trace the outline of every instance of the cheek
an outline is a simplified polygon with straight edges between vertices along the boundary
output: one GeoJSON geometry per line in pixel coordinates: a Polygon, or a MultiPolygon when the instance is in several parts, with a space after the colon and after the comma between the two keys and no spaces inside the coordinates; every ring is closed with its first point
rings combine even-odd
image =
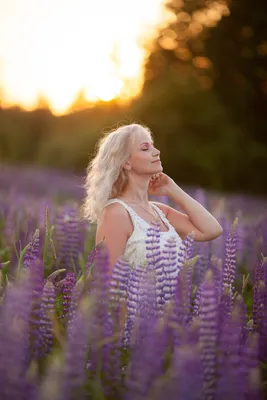
{"type": "Polygon", "coordinates": [[[142,152],[137,154],[133,157],[132,157],[131,161],[133,168],[137,171],[142,171],[144,167],[145,168],[146,168],[150,166],[150,163],[149,163],[151,159],[150,160],[149,152],[142,152]]]}
{"type": "Polygon", "coordinates": [[[147,162],[148,156],[145,152],[142,153],[137,155],[133,158],[132,162],[133,162],[135,166],[137,166],[141,163],[145,163],[147,162]]]}

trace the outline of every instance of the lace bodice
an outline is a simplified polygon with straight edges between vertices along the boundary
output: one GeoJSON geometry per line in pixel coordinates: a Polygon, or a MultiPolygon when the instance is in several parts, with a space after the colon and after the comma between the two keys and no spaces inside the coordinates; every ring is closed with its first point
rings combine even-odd
{"type": "MultiPolygon", "coordinates": [[[[143,290],[139,287],[142,280],[142,276],[145,271],[144,268],[148,263],[147,254],[149,253],[146,242],[148,238],[147,233],[151,225],[138,215],[130,206],[120,199],[115,198],[109,200],[105,206],[113,203],[118,202],[124,206],[130,215],[134,229],[126,244],[123,256],[130,266],[126,287],[124,288],[127,300],[127,316],[123,332],[123,341],[126,348],[130,343],[132,329],[134,325],[135,318],[143,304],[142,297],[143,290]]],[[[160,262],[155,268],[156,309],[158,314],[162,315],[164,305],[173,299],[177,283],[177,279],[180,269],[180,263],[178,260],[179,251],[182,240],[174,228],[170,223],[160,208],[151,201],[151,205],[168,228],[168,231],[159,231],[159,240],[160,252],[165,258],[166,262],[160,262]],[[166,257],[164,253],[168,239],[172,242],[173,247],[169,254],[170,258],[166,257]]],[[[117,283],[116,286],[111,288],[113,295],[117,293],[117,283]]]]}
{"type": "MultiPolygon", "coordinates": [[[[115,198],[108,201],[105,206],[117,202],[121,204],[125,207],[129,214],[133,223],[134,229],[126,244],[124,253],[124,257],[129,263],[133,267],[136,265],[147,265],[147,257],[146,259],[147,250],[146,249],[147,231],[150,227],[150,224],[140,217],[130,206],[120,199],[115,198]]],[[[180,247],[182,240],[174,228],[170,223],[160,208],[156,206],[153,202],[150,202],[152,206],[158,214],[161,219],[169,229],[168,231],[160,231],[160,248],[161,252],[164,248],[164,245],[167,240],[171,238],[176,241],[177,247],[180,247]]]]}

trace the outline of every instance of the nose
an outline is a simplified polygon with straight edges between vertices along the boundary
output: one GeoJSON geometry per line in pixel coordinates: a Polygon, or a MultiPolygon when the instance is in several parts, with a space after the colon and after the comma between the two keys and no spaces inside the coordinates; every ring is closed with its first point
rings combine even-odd
{"type": "Polygon", "coordinates": [[[156,153],[154,153],[154,157],[160,156],[160,151],[156,149],[156,153]]]}

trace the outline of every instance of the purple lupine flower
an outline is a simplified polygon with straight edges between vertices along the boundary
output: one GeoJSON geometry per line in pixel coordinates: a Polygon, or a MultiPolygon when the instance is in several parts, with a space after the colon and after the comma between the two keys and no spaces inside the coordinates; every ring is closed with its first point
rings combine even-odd
{"type": "Polygon", "coordinates": [[[33,294],[33,298],[39,298],[43,290],[44,282],[43,278],[44,270],[44,265],[43,261],[39,258],[35,258],[32,262],[29,267],[29,270],[30,278],[32,282],[33,294]]]}
{"type": "Polygon", "coordinates": [[[185,275],[186,285],[185,302],[187,313],[187,317],[186,324],[187,322],[188,324],[192,317],[193,306],[192,305],[192,290],[193,284],[192,286],[193,270],[193,263],[191,262],[186,262],[186,266],[187,270],[185,275]]]}
{"type": "MultiPolygon", "coordinates": [[[[267,294],[265,297],[264,308],[264,312],[263,319],[261,324],[260,341],[260,360],[264,363],[266,363],[267,361],[267,294]]],[[[265,284],[265,295],[267,287],[265,284]]]]}
{"type": "Polygon", "coordinates": [[[32,288],[32,307],[30,315],[30,330],[31,352],[31,358],[38,358],[40,353],[41,344],[40,335],[39,328],[40,330],[41,306],[41,297],[43,289],[44,283],[43,281],[44,265],[42,260],[38,258],[34,258],[27,269],[28,273],[29,271],[32,288]]]}
{"type": "Polygon", "coordinates": [[[167,334],[164,326],[160,326],[156,324],[156,320],[150,320],[149,322],[144,320],[141,330],[146,329],[146,334],[140,342],[137,334],[137,339],[139,346],[135,345],[132,349],[131,357],[126,371],[125,384],[125,392],[123,398],[126,400],[144,400],[149,398],[150,390],[154,383],[161,378],[164,372],[164,363],[168,350],[167,334]]]}
{"type": "Polygon", "coordinates": [[[68,332],[69,337],[73,333],[70,333],[74,330],[72,329],[75,322],[75,314],[78,306],[81,299],[84,286],[84,284],[82,280],[78,280],[75,285],[73,289],[70,303],[67,316],[68,332]]]}
{"type": "Polygon", "coordinates": [[[225,247],[226,241],[229,231],[230,227],[229,226],[230,222],[229,222],[227,217],[223,215],[218,218],[218,221],[222,227],[223,231],[219,238],[217,238],[215,248],[217,249],[213,253],[217,255],[217,257],[221,260],[223,265],[225,264],[225,247]]]}
{"type": "Polygon", "coordinates": [[[141,276],[139,288],[139,301],[137,305],[137,315],[139,319],[145,319],[146,321],[150,318],[154,318],[157,314],[157,309],[156,302],[157,304],[156,291],[156,278],[154,269],[152,263],[149,263],[143,274],[141,276]]]}
{"type": "Polygon", "coordinates": [[[100,247],[100,251],[96,254],[95,263],[92,273],[90,285],[90,292],[93,299],[94,299],[96,316],[101,319],[106,317],[108,304],[108,300],[110,280],[110,265],[108,249],[105,244],[100,247]]]}
{"type": "Polygon", "coordinates": [[[103,345],[102,354],[104,386],[104,391],[106,395],[115,398],[119,397],[119,393],[121,389],[122,381],[122,372],[126,366],[123,363],[122,356],[124,349],[124,330],[126,322],[126,318],[127,312],[126,308],[127,302],[127,294],[131,269],[128,261],[123,258],[125,257],[120,257],[114,265],[110,281],[109,295],[110,303],[110,314],[106,321],[106,330],[105,337],[109,333],[112,340],[108,343],[103,345]]]}
{"type": "Polygon", "coordinates": [[[180,271],[178,277],[176,284],[175,297],[175,307],[177,316],[180,315],[179,317],[180,323],[185,317],[185,315],[183,311],[183,308],[185,304],[184,301],[184,296],[186,289],[185,287],[187,282],[184,277],[185,274],[184,269],[185,263],[188,259],[188,251],[191,255],[191,248],[193,244],[193,236],[191,235],[187,235],[187,237],[183,241],[180,246],[178,252],[178,258],[177,262],[179,270],[180,271]]]}
{"type": "Polygon", "coordinates": [[[132,333],[136,317],[139,303],[140,302],[139,298],[140,294],[140,283],[141,279],[145,272],[144,267],[136,265],[134,269],[132,270],[130,275],[128,284],[127,309],[127,316],[125,324],[124,335],[124,344],[126,348],[130,344],[131,338],[132,333]]]}
{"type": "Polygon", "coordinates": [[[195,283],[198,287],[202,282],[203,280],[208,267],[210,257],[209,250],[208,242],[197,242],[193,245],[196,246],[197,244],[198,250],[198,254],[200,257],[197,261],[195,267],[195,272],[196,270],[195,277],[195,283]]]}
{"type": "Polygon", "coordinates": [[[190,345],[186,345],[178,346],[175,348],[171,366],[165,377],[162,384],[155,387],[155,394],[154,398],[157,400],[165,400],[166,398],[169,400],[183,399],[190,400],[203,400],[202,388],[203,384],[203,368],[200,356],[200,351],[197,345],[190,345]]]}
{"type": "Polygon", "coordinates": [[[161,308],[164,301],[160,293],[161,286],[163,282],[160,281],[160,269],[162,266],[162,262],[159,241],[159,224],[153,224],[147,231],[147,237],[146,244],[147,254],[146,256],[148,261],[147,266],[141,265],[143,266],[136,265],[132,271],[129,278],[128,285],[127,310],[127,314],[124,331],[124,346],[127,347],[130,345],[133,329],[137,321],[137,317],[140,313],[143,305],[145,308],[145,302],[143,298],[144,294],[142,289],[144,285],[141,285],[146,274],[151,274],[155,280],[156,306],[158,314],[161,312],[161,308]]]}
{"type": "Polygon", "coordinates": [[[197,289],[196,294],[194,300],[193,311],[193,315],[194,317],[198,317],[199,316],[200,308],[200,303],[202,288],[201,284],[197,289]]]}
{"type": "MultiPolygon", "coordinates": [[[[263,280],[264,276],[263,271],[264,273],[263,264],[263,260],[258,260],[254,269],[253,280],[253,298],[256,299],[257,295],[257,290],[259,283],[260,280],[264,281],[263,280]]],[[[257,318],[256,311],[253,311],[253,306],[252,309],[252,313],[254,317],[254,321],[256,322],[257,318]]],[[[257,306],[256,303],[255,306],[257,306]]]]}
{"type": "Polygon", "coordinates": [[[28,365],[29,335],[28,333],[29,327],[29,319],[31,307],[32,296],[31,281],[28,274],[24,273],[14,286],[7,288],[3,302],[1,306],[0,325],[0,398],[7,400],[20,400],[26,384],[26,373],[28,365]]]}
{"type": "Polygon", "coordinates": [[[31,263],[38,257],[39,257],[40,249],[40,242],[39,229],[36,229],[32,240],[29,245],[29,246],[25,254],[23,262],[23,266],[26,268],[30,267],[31,263]]]}
{"type": "Polygon", "coordinates": [[[260,350],[260,359],[262,362],[266,362],[267,348],[267,308],[266,310],[267,304],[267,287],[264,282],[265,281],[260,280],[258,285],[257,302],[257,308],[254,304],[254,316],[256,313],[257,317],[256,323],[253,328],[260,334],[259,342],[260,350]]]}
{"type": "Polygon", "coordinates": [[[261,373],[259,359],[260,354],[259,353],[259,332],[251,332],[242,350],[242,362],[240,368],[242,376],[245,395],[245,400],[263,400],[264,396],[262,384],[261,379],[261,373]]]}
{"type": "Polygon", "coordinates": [[[61,273],[65,273],[67,271],[64,269],[59,269],[49,274],[44,281],[44,283],[45,285],[48,281],[52,283],[54,286],[55,291],[56,295],[60,292],[61,292],[63,286],[65,282],[65,278],[58,280],[56,280],[61,273]]]}
{"type": "Polygon", "coordinates": [[[264,306],[267,295],[265,287],[267,287],[266,282],[267,258],[263,258],[262,260],[257,262],[254,273],[253,291],[252,304],[252,315],[254,327],[255,331],[261,332],[262,328],[262,323],[264,316],[264,306]]]}
{"type": "Polygon", "coordinates": [[[175,321],[183,325],[189,323],[192,317],[191,293],[192,291],[192,278],[193,260],[185,260],[182,269],[179,273],[176,283],[176,287],[174,299],[174,303],[173,316],[175,321]]]}
{"type": "Polygon", "coordinates": [[[260,359],[262,362],[266,362],[267,354],[267,257],[263,257],[260,262],[258,261],[255,269],[254,276],[253,294],[252,301],[252,314],[254,329],[256,331],[260,334],[259,342],[260,344],[260,359]]]}
{"type": "Polygon", "coordinates": [[[130,267],[129,262],[122,257],[120,257],[115,264],[113,268],[109,288],[110,286],[109,293],[111,305],[112,303],[116,309],[117,306],[120,309],[121,304],[125,301],[127,297],[127,293],[128,283],[131,271],[130,267]]]}
{"type": "Polygon", "coordinates": [[[60,265],[57,267],[65,268],[69,271],[79,268],[79,254],[81,251],[81,233],[79,225],[79,217],[77,208],[73,206],[69,205],[60,208],[57,215],[55,219],[55,245],[57,252],[58,258],[60,261],[60,265]]]}
{"type": "Polygon", "coordinates": [[[160,274],[158,278],[158,272],[156,268],[156,274],[157,284],[159,284],[159,290],[162,291],[163,305],[168,304],[174,299],[176,286],[177,282],[177,277],[180,271],[180,267],[177,261],[177,255],[178,251],[176,242],[174,238],[170,238],[164,243],[163,256],[162,269],[159,269],[160,274]]]}
{"type": "Polygon", "coordinates": [[[191,301],[192,279],[192,265],[188,262],[192,254],[192,248],[194,241],[194,234],[190,233],[185,239],[182,243],[178,251],[178,262],[179,274],[176,282],[176,286],[174,298],[174,315],[176,314],[176,317],[174,316],[180,323],[186,323],[190,321],[191,301]]]}
{"type": "Polygon", "coordinates": [[[218,259],[214,256],[212,256],[211,259],[211,263],[210,268],[213,272],[215,287],[217,294],[217,302],[219,303],[222,292],[222,288],[223,274],[222,260],[218,259]]]}
{"type": "Polygon", "coordinates": [[[45,356],[51,351],[53,343],[53,323],[51,318],[55,312],[55,292],[54,285],[48,281],[45,285],[43,291],[41,307],[41,316],[39,328],[39,332],[40,336],[41,344],[40,356],[45,356]]]}
{"type": "Polygon", "coordinates": [[[186,259],[188,260],[192,258],[193,256],[193,247],[195,236],[194,232],[190,232],[186,237],[184,241],[185,242],[186,250],[186,259]]]}
{"type": "Polygon", "coordinates": [[[215,391],[216,363],[218,336],[218,308],[216,300],[216,292],[213,280],[213,274],[211,270],[206,272],[205,280],[202,285],[200,304],[200,311],[199,316],[200,320],[199,337],[199,342],[201,346],[201,358],[203,366],[203,394],[205,398],[213,398],[215,391]]]}
{"type": "Polygon", "coordinates": [[[228,321],[221,326],[219,340],[218,371],[218,381],[216,399],[221,400],[228,398],[244,399],[244,392],[243,377],[240,368],[243,361],[241,357],[241,353],[243,336],[243,330],[244,318],[242,306],[239,300],[235,302],[232,313],[228,321]]]}
{"type": "Polygon", "coordinates": [[[180,266],[180,268],[182,268],[185,261],[190,259],[189,258],[191,257],[192,253],[192,248],[194,241],[194,234],[193,233],[189,234],[188,234],[184,240],[182,242],[179,248],[178,255],[178,263],[180,266]]]}
{"type": "Polygon", "coordinates": [[[90,251],[88,255],[86,264],[85,269],[85,274],[87,275],[95,260],[95,258],[98,253],[100,249],[99,243],[90,251]]]}
{"type": "Polygon", "coordinates": [[[71,325],[71,333],[67,332],[67,339],[64,351],[64,359],[60,394],[59,399],[62,400],[70,400],[83,398],[84,394],[84,385],[86,377],[86,364],[88,345],[88,340],[90,320],[90,315],[89,304],[87,299],[79,304],[79,306],[75,313],[74,319],[71,325]]]}
{"type": "Polygon", "coordinates": [[[190,345],[188,346],[193,346],[198,344],[199,338],[200,322],[198,318],[195,318],[193,317],[188,325],[184,327],[185,336],[184,334],[183,337],[183,343],[190,345]]]}
{"type": "Polygon", "coordinates": [[[257,287],[257,294],[256,296],[256,291],[254,291],[255,297],[255,301],[253,296],[253,316],[254,328],[257,332],[261,333],[262,331],[262,325],[264,317],[265,310],[264,308],[266,300],[266,286],[263,280],[259,280],[257,287]]]}
{"type": "Polygon", "coordinates": [[[122,357],[123,339],[121,329],[121,306],[126,299],[127,288],[130,269],[129,263],[122,257],[118,260],[114,266],[111,277],[109,277],[109,269],[107,248],[103,248],[97,257],[92,276],[91,289],[90,296],[93,301],[92,312],[90,319],[90,330],[91,332],[89,346],[89,356],[87,364],[87,369],[91,375],[92,379],[101,379],[103,393],[108,397],[117,398],[121,386],[122,364],[122,357]],[[100,268],[97,272],[95,268],[100,268]],[[101,302],[100,310],[98,309],[101,302]]]}
{"type": "Polygon", "coordinates": [[[64,319],[68,313],[71,301],[72,294],[76,283],[76,277],[74,272],[68,272],[64,280],[64,282],[62,288],[62,295],[63,293],[62,300],[62,306],[61,319],[64,319]]]}
{"type": "Polygon", "coordinates": [[[219,329],[226,324],[231,315],[233,306],[233,301],[232,292],[228,289],[230,288],[224,287],[221,295],[219,305],[218,303],[219,315],[219,329]]]}
{"type": "Polygon", "coordinates": [[[231,232],[228,235],[226,240],[225,251],[226,251],[225,256],[225,261],[223,271],[223,287],[225,287],[229,288],[230,292],[234,295],[234,284],[236,272],[236,263],[237,243],[237,239],[236,228],[238,219],[235,219],[235,220],[233,224],[231,232]]]}
{"type": "Polygon", "coordinates": [[[36,359],[40,357],[41,345],[40,327],[41,313],[41,295],[40,298],[34,300],[30,316],[30,332],[31,352],[30,356],[32,359],[36,359]]]}
{"type": "Polygon", "coordinates": [[[167,343],[166,326],[160,323],[157,317],[156,300],[155,275],[152,270],[148,267],[140,280],[136,313],[135,326],[135,339],[131,341],[130,346],[131,358],[126,372],[125,385],[125,391],[124,398],[128,400],[134,399],[136,400],[147,399],[149,390],[154,380],[159,378],[164,371],[164,364],[167,347],[167,343]]]}
{"type": "Polygon", "coordinates": [[[248,231],[246,242],[247,257],[246,262],[247,268],[247,272],[252,275],[254,274],[254,269],[258,259],[258,254],[260,253],[258,247],[257,243],[259,239],[260,235],[259,234],[257,235],[255,224],[256,223],[250,223],[250,227],[247,227],[248,231]]]}
{"type": "Polygon", "coordinates": [[[152,264],[157,261],[159,256],[160,256],[160,244],[159,246],[160,240],[160,230],[159,232],[160,225],[158,224],[151,224],[153,225],[149,227],[147,231],[147,238],[149,238],[145,241],[146,243],[146,257],[148,261],[148,264],[152,264]]]}
{"type": "Polygon", "coordinates": [[[160,249],[160,225],[154,224],[147,230],[146,249],[146,257],[148,261],[148,268],[155,269],[156,281],[156,285],[157,307],[159,315],[163,312],[163,307],[165,302],[169,300],[171,296],[167,280],[166,279],[166,273],[164,270],[165,265],[160,249]]]}
{"type": "Polygon", "coordinates": [[[97,370],[98,356],[99,351],[98,347],[101,342],[106,340],[109,335],[109,331],[110,323],[109,325],[110,313],[109,294],[110,272],[109,254],[107,248],[104,243],[96,257],[94,267],[92,273],[92,278],[90,284],[90,299],[92,302],[92,308],[90,320],[90,328],[91,332],[90,339],[90,363],[92,372],[97,370]]]}
{"type": "MultiPolygon", "coordinates": [[[[101,377],[102,390],[107,398],[118,398],[120,394],[122,382],[123,360],[123,326],[125,323],[127,289],[130,270],[129,263],[121,257],[114,266],[110,282],[107,315],[101,328],[101,335],[102,343],[97,342],[99,346],[97,354],[98,359],[97,361],[101,367],[101,371],[99,368],[99,373],[101,377]]],[[[95,352],[94,344],[91,348],[91,365],[90,363],[91,375],[93,366],[96,365],[95,352]]]]}
{"type": "Polygon", "coordinates": [[[120,324],[119,315],[117,314],[114,319],[114,315],[110,316],[107,319],[104,328],[104,341],[101,346],[98,353],[100,365],[101,365],[101,380],[103,391],[108,398],[117,398],[121,390],[122,381],[123,359],[122,361],[123,338],[121,334],[121,329],[120,324]]]}
{"type": "Polygon", "coordinates": [[[238,294],[235,299],[236,307],[238,307],[240,320],[241,330],[241,346],[243,346],[247,339],[248,333],[247,328],[246,330],[247,320],[247,308],[244,299],[241,294],[238,294]]]}
{"type": "MultiPolygon", "coordinates": [[[[187,289],[185,276],[186,278],[186,269],[182,268],[177,278],[175,295],[174,298],[174,303],[172,317],[172,321],[179,324],[184,325],[185,325],[188,317],[188,309],[186,309],[187,289]]],[[[175,344],[178,345],[178,338],[176,334],[175,337],[175,344]]]]}

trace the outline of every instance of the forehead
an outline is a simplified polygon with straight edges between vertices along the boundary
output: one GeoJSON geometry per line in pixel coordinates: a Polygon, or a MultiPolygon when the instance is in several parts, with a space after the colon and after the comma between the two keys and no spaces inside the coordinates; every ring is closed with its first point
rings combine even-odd
{"type": "Polygon", "coordinates": [[[153,139],[151,136],[149,132],[144,129],[142,130],[138,130],[140,131],[135,132],[133,139],[133,146],[136,147],[140,146],[142,143],[146,142],[150,143],[152,141],[153,143],[153,139]]]}

